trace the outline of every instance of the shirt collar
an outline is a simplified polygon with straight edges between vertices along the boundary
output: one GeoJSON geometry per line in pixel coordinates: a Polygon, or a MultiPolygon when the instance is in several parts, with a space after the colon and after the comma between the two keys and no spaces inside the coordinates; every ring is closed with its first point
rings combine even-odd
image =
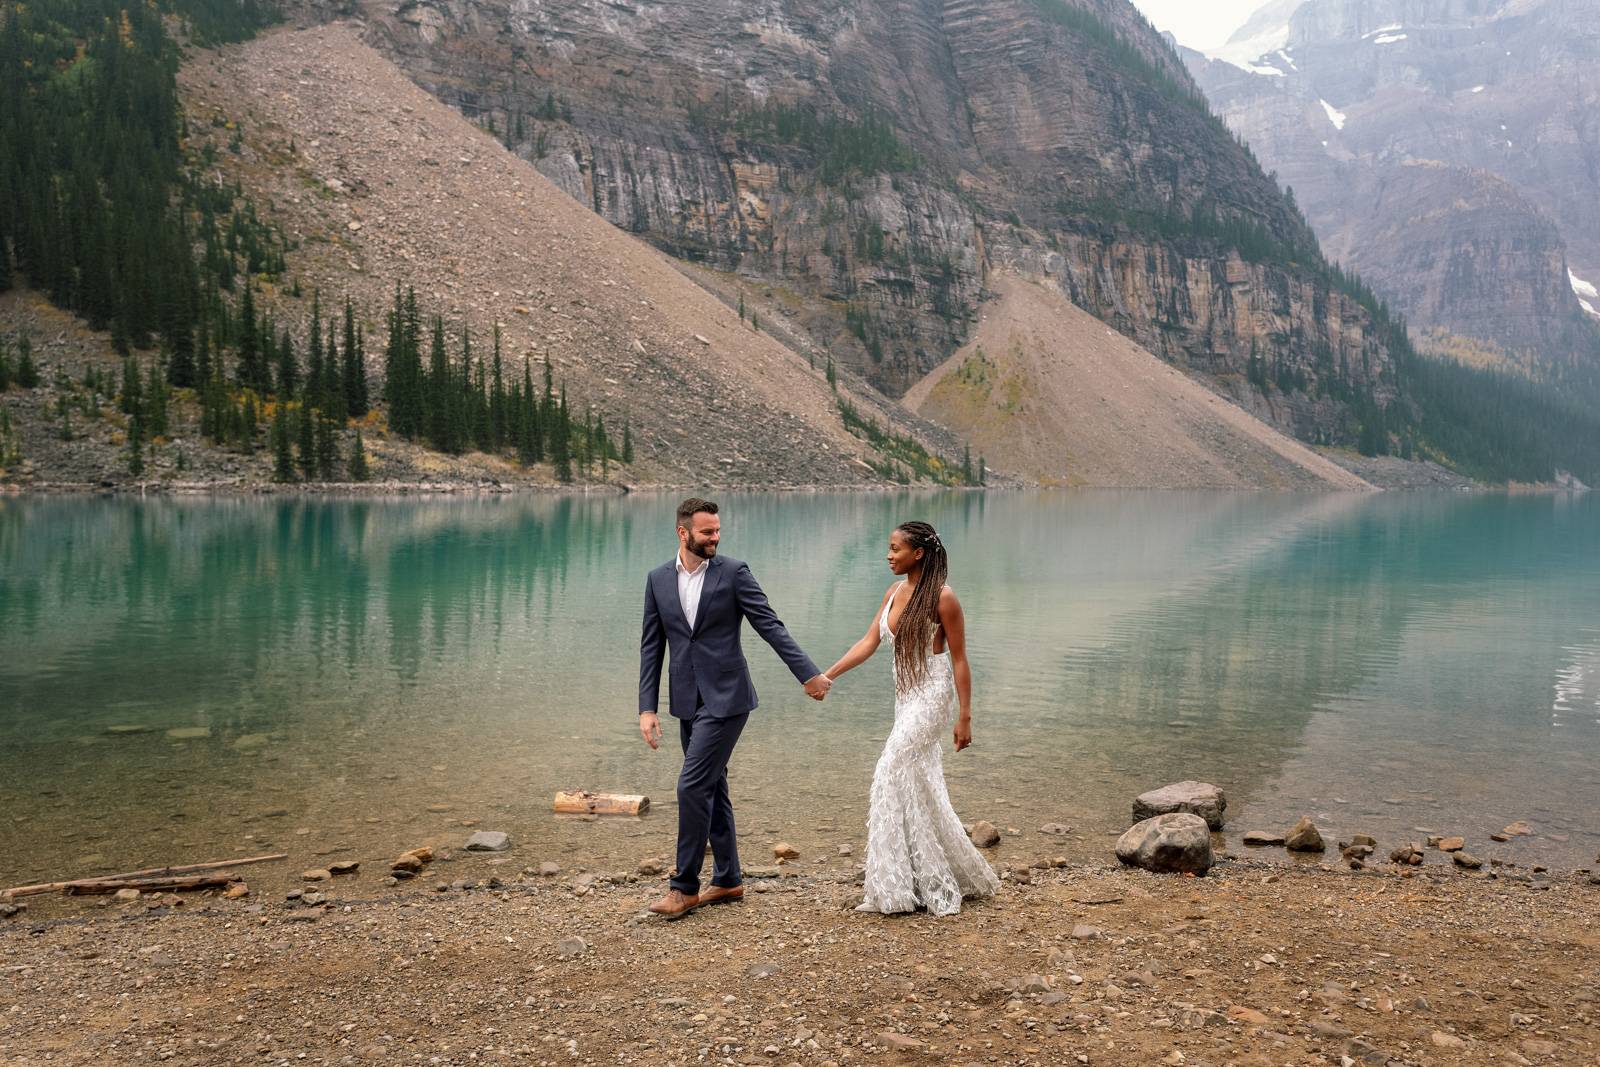
{"type": "Polygon", "coordinates": [[[707,569],[711,559],[702,559],[700,565],[693,570],[688,569],[683,562],[681,551],[674,554],[675,566],[676,571],[681,574],[686,574],[691,576],[699,574],[707,569]]]}

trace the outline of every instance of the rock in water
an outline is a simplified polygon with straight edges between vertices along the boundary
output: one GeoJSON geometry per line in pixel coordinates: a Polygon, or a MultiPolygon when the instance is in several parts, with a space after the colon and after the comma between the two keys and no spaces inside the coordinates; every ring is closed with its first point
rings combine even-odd
{"type": "Polygon", "coordinates": [[[1122,863],[1161,873],[1205,873],[1213,863],[1209,828],[1204,817],[1188,812],[1170,812],[1141,821],[1122,834],[1116,845],[1116,854],[1122,863]]]}
{"type": "Polygon", "coordinates": [[[1290,851],[1323,852],[1326,847],[1319,831],[1309,817],[1302,816],[1286,835],[1285,846],[1290,851]]]}
{"type": "Polygon", "coordinates": [[[1282,846],[1285,842],[1285,836],[1281,834],[1258,830],[1253,830],[1245,833],[1242,840],[1245,845],[1258,847],[1267,846],[1282,846]]]}
{"type": "Polygon", "coordinates": [[[1200,816],[1211,830],[1222,830],[1226,801],[1222,790],[1215,785],[1196,781],[1183,781],[1143,793],[1132,802],[1132,818],[1136,822],[1172,812],[1184,812],[1200,816]]]}
{"type": "Polygon", "coordinates": [[[507,833],[498,831],[476,831],[469,838],[464,847],[467,851],[486,851],[497,852],[507,850],[510,846],[510,841],[507,833]]]}

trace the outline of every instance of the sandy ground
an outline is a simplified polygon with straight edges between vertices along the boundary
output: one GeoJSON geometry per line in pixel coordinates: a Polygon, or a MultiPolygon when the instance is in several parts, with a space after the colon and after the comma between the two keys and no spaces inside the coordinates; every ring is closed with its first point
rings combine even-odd
{"type": "Polygon", "coordinates": [[[858,888],[849,874],[750,879],[746,899],[667,923],[641,910],[660,890],[660,878],[573,872],[513,877],[500,888],[465,888],[506,869],[465,854],[393,889],[380,886],[381,871],[319,884],[330,898],[315,908],[278,899],[142,901],[37,921],[30,911],[0,923],[0,1064],[178,1063],[883,1064],[1600,1064],[1600,890],[1579,875],[1490,877],[1431,863],[1413,872],[1272,866],[1239,856],[1196,880],[1090,863],[1009,875],[998,896],[950,917],[857,915],[858,888]]]}

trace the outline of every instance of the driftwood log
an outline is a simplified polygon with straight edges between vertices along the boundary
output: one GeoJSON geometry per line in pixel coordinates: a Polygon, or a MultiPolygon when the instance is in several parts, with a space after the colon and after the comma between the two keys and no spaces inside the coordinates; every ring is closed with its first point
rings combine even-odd
{"type": "Polygon", "coordinates": [[[69,895],[102,895],[115,893],[124,889],[135,889],[142,892],[172,891],[177,892],[222,887],[239,880],[237,875],[228,872],[217,874],[203,874],[177,877],[157,878],[134,878],[88,879],[71,883],[64,891],[69,895]]]}
{"type": "Polygon", "coordinates": [[[68,891],[78,885],[143,878],[169,878],[173,876],[287,859],[287,853],[274,853],[230,860],[144,869],[110,876],[62,881],[15,887],[0,892],[0,899],[55,892],[68,891]]]}
{"type": "Polygon", "coordinates": [[[649,800],[647,796],[606,793],[584,790],[556,792],[554,800],[554,812],[566,814],[605,814],[642,815],[648,810],[649,800]]]}

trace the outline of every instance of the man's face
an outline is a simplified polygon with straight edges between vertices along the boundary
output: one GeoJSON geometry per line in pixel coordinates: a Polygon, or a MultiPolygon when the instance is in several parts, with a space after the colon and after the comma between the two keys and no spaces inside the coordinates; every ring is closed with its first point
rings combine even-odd
{"type": "Polygon", "coordinates": [[[691,518],[687,527],[681,525],[678,529],[681,543],[690,554],[701,559],[709,559],[715,556],[720,538],[720,521],[719,516],[704,512],[696,512],[691,518]]]}

